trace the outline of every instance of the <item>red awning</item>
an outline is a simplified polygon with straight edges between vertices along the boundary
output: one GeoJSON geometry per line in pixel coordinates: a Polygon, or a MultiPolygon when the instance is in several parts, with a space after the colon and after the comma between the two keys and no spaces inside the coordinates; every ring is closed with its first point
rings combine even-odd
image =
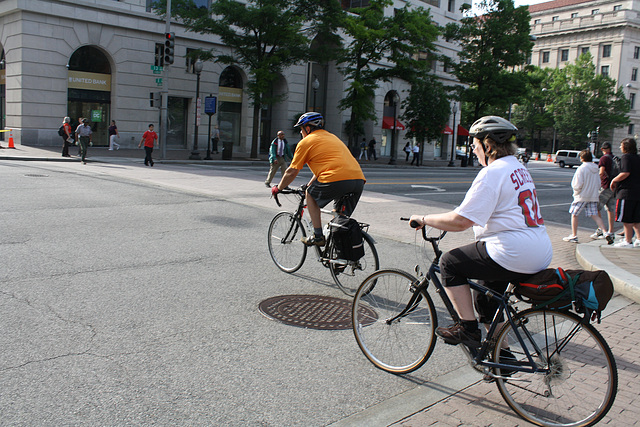
{"type": "Polygon", "coordinates": [[[458,132],[458,136],[469,136],[469,133],[465,128],[460,125],[458,125],[457,132],[458,132]]]}
{"type": "Polygon", "coordinates": [[[442,133],[447,135],[451,135],[453,134],[453,130],[447,125],[445,125],[445,127],[442,132],[442,133]]]}
{"type": "Polygon", "coordinates": [[[388,129],[405,130],[405,126],[400,122],[397,120],[395,120],[395,128],[393,125],[394,121],[393,117],[384,116],[383,119],[382,128],[384,129],[388,129]]]}

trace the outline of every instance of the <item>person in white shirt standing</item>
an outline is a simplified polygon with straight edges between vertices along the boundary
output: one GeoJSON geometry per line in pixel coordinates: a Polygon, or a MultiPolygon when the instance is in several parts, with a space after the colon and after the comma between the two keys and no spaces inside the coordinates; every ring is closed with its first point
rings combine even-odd
{"type": "Polygon", "coordinates": [[[578,243],[577,231],[578,227],[578,215],[583,211],[587,217],[592,218],[601,230],[605,229],[603,221],[598,213],[599,190],[601,184],[598,166],[593,161],[593,157],[590,151],[585,149],[578,153],[582,163],[577,169],[572,179],[571,185],[573,189],[573,201],[570,208],[572,235],[563,238],[564,241],[578,243]]]}
{"type": "MultiPolygon", "coordinates": [[[[470,347],[479,347],[482,335],[474,311],[474,304],[468,280],[475,279],[497,292],[503,293],[510,281],[522,281],[547,267],[552,260],[552,246],[541,215],[535,186],[527,168],[515,158],[517,128],[506,119],[495,116],[484,116],[471,126],[469,133],[474,139],[473,151],[483,168],[475,178],[461,205],[446,214],[413,215],[409,224],[432,227],[447,231],[463,231],[473,226],[476,242],[452,250],[442,255],[440,263],[441,275],[445,289],[458,314],[460,321],[449,327],[438,327],[435,333],[451,345],[464,344],[470,347]]],[[[475,293],[475,307],[485,328],[491,322],[497,310],[497,305],[484,295],[475,293]]]]}

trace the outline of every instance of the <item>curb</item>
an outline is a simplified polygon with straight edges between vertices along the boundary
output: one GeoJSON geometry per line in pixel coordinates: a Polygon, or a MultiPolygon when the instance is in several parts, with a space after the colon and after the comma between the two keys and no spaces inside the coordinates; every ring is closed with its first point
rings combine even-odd
{"type": "Polygon", "coordinates": [[[587,270],[605,270],[609,273],[613,283],[615,291],[621,294],[637,303],[640,303],[640,278],[608,260],[601,252],[600,247],[606,244],[606,242],[598,241],[595,241],[583,244],[578,244],[576,250],[576,258],[580,265],[587,270]]]}

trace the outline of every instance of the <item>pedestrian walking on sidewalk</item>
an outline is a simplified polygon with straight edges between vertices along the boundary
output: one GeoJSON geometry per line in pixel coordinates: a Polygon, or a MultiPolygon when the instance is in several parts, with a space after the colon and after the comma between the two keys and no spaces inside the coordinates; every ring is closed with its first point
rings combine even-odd
{"type": "Polygon", "coordinates": [[[578,227],[578,215],[583,212],[594,220],[600,229],[605,229],[603,221],[598,213],[598,206],[600,182],[599,169],[597,165],[593,163],[593,157],[590,151],[585,149],[580,152],[579,156],[582,163],[577,169],[572,179],[571,184],[573,191],[573,201],[569,210],[571,217],[571,223],[572,235],[563,238],[564,241],[578,243],[577,231],[578,227]]]}
{"type": "Polygon", "coordinates": [[[284,132],[281,130],[277,132],[277,136],[271,143],[269,151],[269,158],[270,168],[265,183],[266,187],[270,187],[273,179],[278,169],[282,170],[280,175],[284,175],[286,168],[286,162],[292,160],[293,155],[284,136],[284,132]]]}
{"type": "Polygon", "coordinates": [[[376,143],[376,141],[375,137],[371,137],[373,138],[370,140],[368,145],[369,149],[369,158],[374,158],[372,159],[377,160],[377,156],[375,147],[376,143]]]}
{"type": "Polygon", "coordinates": [[[117,151],[120,147],[120,143],[119,145],[116,141],[116,138],[119,139],[119,135],[115,120],[111,120],[111,126],[109,126],[108,131],[109,138],[110,144],[109,150],[113,152],[114,146],[117,151]]]}
{"type": "Polygon", "coordinates": [[[594,239],[606,239],[608,244],[612,244],[615,238],[614,229],[616,196],[610,188],[611,181],[615,176],[612,175],[613,171],[614,161],[619,161],[619,159],[615,159],[611,152],[611,144],[608,142],[604,142],[601,148],[603,155],[599,160],[598,164],[601,187],[599,191],[598,215],[602,217],[603,209],[607,211],[608,226],[607,230],[598,228],[590,237],[594,239]]]}
{"type": "Polygon", "coordinates": [[[88,119],[83,118],[81,123],[76,130],[76,136],[79,143],[81,160],[82,160],[83,164],[86,164],[87,151],[89,146],[92,146],[92,130],[88,123],[88,119]]]}
{"type": "Polygon", "coordinates": [[[154,124],[149,124],[148,130],[144,132],[144,133],[138,147],[139,149],[144,142],[145,156],[144,165],[153,167],[154,163],[152,159],[152,154],[155,144],[159,145],[157,133],[154,130],[154,124]]]}
{"type": "Polygon", "coordinates": [[[366,138],[362,138],[362,140],[360,146],[360,151],[358,159],[359,160],[361,159],[363,155],[365,156],[365,160],[368,160],[368,147],[366,142],[366,138]]]}
{"type": "Polygon", "coordinates": [[[420,144],[418,141],[413,147],[412,152],[413,150],[413,156],[412,160],[411,165],[413,165],[415,160],[415,162],[417,167],[421,166],[420,165],[420,144]]]}
{"type": "Polygon", "coordinates": [[[218,154],[218,143],[220,138],[220,134],[218,125],[215,125],[214,128],[212,138],[212,151],[214,154],[218,154]]]}
{"type": "Polygon", "coordinates": [[[620,144],[620,148],[623,154],[620,160],[620,172],[611,182],[611,189],[616,192],[617,201],[616,208],[616,221],[623,223],[625,235],[624,240],[614,245],[617,247],[640,247],[640,157],[637,152],[637,144],[635,139],[631,138],[624,138],[620,144]],[[636,238],[635,242],[631,242],[635,230],[636,238]]]}
{"type": "Polygon", "coordinates": [[[70,117],[64,117],[62,126],[63,128],[64,134],[61,136],[63,140],[62,157],[71,157],[69,153],[69,147],[74,141],[73,132],[70,123],[71,120],[70,117]]]}
{"type": "Polygon", "coordinates": [[[407,142],[403,149],[404,153],[405,151],[406,157],[405,162],[408,162],[409,157],[413,150],[411,145],[410,142],[407,142]]]}

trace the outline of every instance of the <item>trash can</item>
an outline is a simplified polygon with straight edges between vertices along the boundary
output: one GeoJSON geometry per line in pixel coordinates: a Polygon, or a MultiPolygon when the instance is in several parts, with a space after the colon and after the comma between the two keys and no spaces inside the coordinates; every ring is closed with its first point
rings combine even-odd
{"type": "Polygon", "coordinates": [[[232,141],[223,141],[222,156],[222,160],[231,160],[232,158],[232,153],[233,145],[232,141]]]}

